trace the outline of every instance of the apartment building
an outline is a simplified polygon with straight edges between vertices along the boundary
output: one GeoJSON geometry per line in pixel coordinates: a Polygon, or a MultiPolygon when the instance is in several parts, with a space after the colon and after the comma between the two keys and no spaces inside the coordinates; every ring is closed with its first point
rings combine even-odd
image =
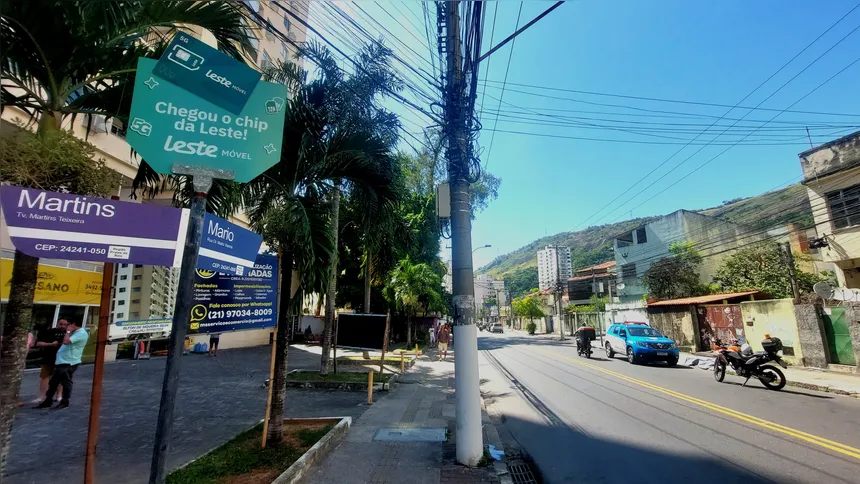
{"type": "Polygon", "coordinates": [[[544,290],[555,289],[558,284],[566,285],[566,281],[572,277],[572,268],[570,251],[569,247],[550,246],[548,245],[537,252],[539,289],[544,290]]]}
{"type": "Polygon", "coordinates": [[[486,274],[481,274],[474,277],[474,291],[475,303],[480,312],[485,315],[486,319],[496,321],[504,312],[503,308],[507,305],[507,296],[505,292],[505,285],[503,280],[494,278],[486,274]],[[495,304],[490,303],[495,300],[495,304]]]}
{"type": "MultiPolygon", "coordinates": [[[[115,289],[111,307],[111,321],[158,318],[171,316],[176,299],[178,271],[172,268],[118,264],[115,271],[114,284],[115,289]]],[[[300,2],[248,1],[242,2],[248,10],[252,49],[246,53],[248,63],[261,70],[280,60],[295,62],[296,44],[301,45],[306,41],[306,31],[293,17],[283,11],[282,6],[305,20],[308,16],[308,6],[300,2]]],[[[108,167],[121,175],[121,181],[116,193],[122,201],[142,202],[131,197],[131,182],[137,173],[140,162],[125,139],[126,128],[120,120],[98,116],[80,116],[74,119],[70,117],[64,120],[63,127],[96,146],[94,157],[103,159],[108,167]]],[[[90,331],[97,325],[99,299],[97,295],[83,294],[58,299],[55,295],[45,295],[44,305],[37,297],[39,319],[44,327],[52,327],[65,315],[80,319],[90,331]]],[[[77,261],[44,261],[40,263],[40,273],[48,277],[61,271],[64,280],[90,280],[96,272],[99,288],[101,284],[101,264],[81,263],[77,261]]],[[[220,346],[224,348],[268,343],[270,328],[223,335],[220,346]]],[[[0,136],[25,125],[30,130],[36,127],[27,114],[13,107],[7,107],[0,115],[0,136]]],[[[0,263],[11,266],[15,250],[6,232],[5,222],[0,214],[0,263]]],[[[163,191],[156,196],[141,203],[172,204],[173,192],[163,191]]],[[[208,32],[195,29],[189,33],[214,46],[214,37],[208,32]]],[[[232,222],[248,228],[246,216],[240,213],[231,218],[232,222]]],[[[3,293],[0,303],[0,316],[8,295],[3,293]]],[[[12,270],[2,272],[5,278],[12,270]]],[[[108,351],[108,360],[114,356],[108,351]]],[[[206,336],[198,336],[202,342],[206,336]]]]}

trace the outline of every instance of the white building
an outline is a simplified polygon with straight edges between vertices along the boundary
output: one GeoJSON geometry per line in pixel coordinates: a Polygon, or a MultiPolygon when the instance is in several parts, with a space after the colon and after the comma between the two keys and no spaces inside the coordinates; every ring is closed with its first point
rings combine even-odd
{"type": "Polygon", "coordinates": [[[496,319],[500,316],[500,308],[507,306],[507,297],[505,291],[504,281],[500,279],[496,279],[485,274],[482,274],[474,277],[474,293],[476,308],[484,307],[485,301],[495,299],[497,304],[487,309],[486,315],[496,319]]]}
{"type": "Polygon", "coordinates": [[[565,287],[568,279],[572,277],[572,266],[571,261],[570,248],[566,247],[548,246],[537,252],[538,267],[539,287],[540,290],[554,289],[559,282],[565,287]]]}

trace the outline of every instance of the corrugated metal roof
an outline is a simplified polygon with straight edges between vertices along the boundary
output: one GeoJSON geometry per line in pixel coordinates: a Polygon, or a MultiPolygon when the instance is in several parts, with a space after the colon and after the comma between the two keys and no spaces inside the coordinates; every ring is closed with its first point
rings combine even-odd
{"type": "Polygon", "coordinates": [[[759,294],[761,292],[753,290],[754,291],[749,291],[733,293],[716,294],[694,297],[683,298],[659,301],[648,304],[648,307],[655,306],[664,306],[687,305],[704,304],[751,295],[759,294]]]}

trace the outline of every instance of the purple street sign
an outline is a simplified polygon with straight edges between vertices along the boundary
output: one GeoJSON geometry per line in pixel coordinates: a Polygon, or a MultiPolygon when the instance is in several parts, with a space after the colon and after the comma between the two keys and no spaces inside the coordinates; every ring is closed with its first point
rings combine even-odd
{"type": "Polygon", "coordinates": [[[188,211],[174,208],[44,191],[12,186],[0,187],[0,200],[10,236],[16,249],[31,256],[62,259],[128,263],[180,267],[188,219],[188,211]]]}

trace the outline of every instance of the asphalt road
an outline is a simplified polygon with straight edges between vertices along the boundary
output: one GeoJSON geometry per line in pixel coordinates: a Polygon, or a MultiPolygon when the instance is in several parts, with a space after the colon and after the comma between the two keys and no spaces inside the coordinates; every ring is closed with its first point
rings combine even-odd
{"type": "Polygon", "coordinates": [[[662,364],[635,367],[619,356],[609,360],[601,350],[588,359],[578,357],[572,343],[527,336],[521,333],[492,334],[479,332],[481,388],[491,413],[502,414],[508,447],[521,447],[533,458],[546,483],[618,483],[860,483],[860,399],[788,387],[775,393],[752,381],[742,388],[743,379],[728,375],[724,383],[717,383],[709,371],[685,367],[669,368],[662,364]]]}

